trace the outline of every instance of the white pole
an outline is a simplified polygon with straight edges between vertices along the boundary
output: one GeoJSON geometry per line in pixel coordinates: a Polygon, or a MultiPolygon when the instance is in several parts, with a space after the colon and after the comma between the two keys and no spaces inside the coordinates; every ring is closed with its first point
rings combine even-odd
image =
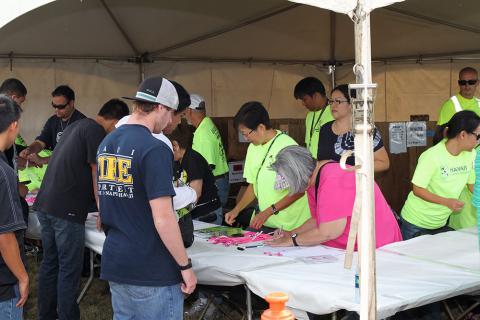
{"type": "Polygon", "coordinates": [[[360,268],[360,320],[371,320],[376,319],[376,287],[375,254],[374,187],[373,142],[373,102],[374,96],[373,89],[366,89],[372,83],[371,60],[370,14],[364,10],[366,0],[359,0],[354,16],[355,32],[355,58],[356,64],[355,71],[357,84],[364,85],[364,89],[357,90],[357,99],[364,99],[359,108],[354,108],[353,121],[355,136],[354,142],[355,144],[356,164],[360,164],[361,168],[357,170],[356,181],[357,189],[361,187],[361,212],[358,235],[358,249],[360,268]]]}

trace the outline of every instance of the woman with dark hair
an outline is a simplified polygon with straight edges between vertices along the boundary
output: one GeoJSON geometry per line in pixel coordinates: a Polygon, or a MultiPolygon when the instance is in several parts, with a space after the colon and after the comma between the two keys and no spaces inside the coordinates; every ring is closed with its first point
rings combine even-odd
{"type": "MultiPolygon", "coordinates": [[[[348,90],[348,85],[343,84],[336,87],[332,90],[330,104],[332,114],[335,120],[322,126],[320,133],[319,143],[318,147],[317,160],[332,160],[339,163],[341,156],[345,150],[354,150],[354,137],[352,131],[352,107],[350,103],[350,96],[348,90]]],[[[389,166],[389,158],[383,143],[379,130],[375,127],[373,137],[374,159],[374,171],[379,172],[388,170],[389,166]]],[[[348,158],[346,163],[353,166],[356,163],[353,155],[348,158]]]]}
{"type": "Polygon", "coordinates": [[[466,184],[472,193],[475,180],[474,165],[476,153],[474,149],[477,145],[480,137],[480,117],[473,112],[465,110],[457,113],[441,128],[447,137],[421,154],[412,181],[413,187],[401,212],[402,223],[401,228],[404,239],[408,239],[425,234],[432,234],[452,230],[450,227],[446,226],[449,217],[462,209],[465,203],[458,199],[466,184]]]}
{"type": "Polygon", "coordinates": [[[232,224],[236,220],[241,211],[247,207],[253,200],[258,199],[258,210],[250,221],[250,228],[259,229],[264,226],[266,230],[280,228],[291,230],[303,224],[310,216],[306,197],[303,191],[289,196],[287,191],[277,186],[282,182],[276,180],[276,173],[269,168],[279,151],[285,147],[298,144],[290,137],[284,133],[271,127],[268,113],[260,102],[253,101],[243,105],[234,118],[234,125],[250,144],[248,148],[244,168],[244,176],[249,184],[241,199],[233,209],[225,215],[225,223],[232,224]]]}
{"type": "MultiPolygon", "coordinates": [[[[271,167],[285,182],[283,187],[293,194],[301,192],[306,189],[311,213],[311,218],[302,225],[290,231],[284,231],[281,237],[269,242],[271,246],[311,246],[321,244],[338,248],[345,249],[347,245],[351,219],[356,192],[355,172],[344,170],[337,163],[326,160],[319,161],[316,169],[316,162],[305,148],[297,146],[288,146],[278,153],[275,161],[271,167]]],[[[394,215],[376,183],[374,189],[375,219],[375,239],[377,248],[393,242],[402,240],[400,231],[394,215]]]]}

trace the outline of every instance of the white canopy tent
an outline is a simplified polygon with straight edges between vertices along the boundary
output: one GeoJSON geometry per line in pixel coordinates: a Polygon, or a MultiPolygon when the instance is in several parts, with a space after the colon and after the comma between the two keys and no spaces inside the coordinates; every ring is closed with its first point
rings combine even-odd
{"type": "MultiPolygon", "coordinates": [[[[328,64],[336,62],[336,82],[352,82],[354,53],[353,23],[347,15],[282,0],[203,1],[183,0],[172,1],[132,0],[57,0],[24,14],[0,29],[0,77],[16,76],[26,83],[29,90],[24,121],[23,135],[30,141],[38,132],[49,114],[49,94],[56,85],[69,83],[77,92],[77,107],[92,116],[108,98],[131,94],[142,75],[163,74],[184,84],[189,90],[206,96],[208,112],[214,116],[232,116],[243,102],[255,99],[265,104],[273,118],[303,118],[306,111],[293,99],[292,88],[300,78],[307,75],[317,76],[330,86],[328,64]]],[[[376,102],[376,121],[408,120],[410,114],[428,114],[435,120],[440,104],[456,90],[456,73],[465,63],[479,67],[478,61],[464,60],[480,57],[480,4],[475,0],[450,1],[446,0],[411,0],[374,10],[371,18],[372,32],[372,52],[374,61],[373,78],[379,85],[376,102]]],[[[13,6],[2,1],[1,5],[13,6]]]]}
{"type": "MultiPolygon", "coordinates": [[[[347,66],[354,62],[363,71],[355,73],[358,82],[366,87],[372,83],[371,53],[385,64],[377,76],[384,77],[383,88],[379,96],[385,100],[384,119],[388,121],[390,95],[403,98],[404,88],[385,89],[389,73],[388,62],[416,60],[414,71],[433,58],[451,59],[449,64],[423,76],[435,77],[436,71],[450,78],[437,90],[451,93],[454,79],[452,59],[480,55],[480,2],[473,0],[456,1],[414,0],[390,5],[403,0],[295,0],[331,11],[288,3],[280,0],[209,1],[116,1],[108,4],[106,0],[90,1],[59,0],[23,15],[0,30],[3,40],[0,47],[10,72],[19,76],[24,72],[25,82],[38,70],[43,88],[66,82],[79,84],[89,103],[96,102],[86,110],[94,114],[100,103],[96,99],[106,99],[133,90],[139,79],[151,73],[161,74],[181,82],[191,91],[208,96],[209,114],[231,116],[242,102],[254,99],[263,100],[273,117],[280,115],[291,117],[302,116],[301,109],[292,108],[291,87],[302,75],[313,74],[325,80],[324,68],[347,66]],[[352,40],[352,29],[347,17],[333,12],[346,14],[355,21],[355,46],[352,40]],[[372,15],[372,48],[370,48],[370,11],[376,8],[379,16],[372,15]]],[[[366,116],[357,122],[356,151],[356,160],[362,159],[363,166],[357,174],[357,184],[365,192],[361,198],[360,249],[362,273],[361,304],[361,319],[376,318],[373,220],[373,172],[372,139],[366,133],[370,119],[366,116]]],[[[416,88],[412,96],[429,96],[428,84],[416,88]]],[[[433,113],[418,109],[407,104],[407,115],[414,113],[433,113]]],[[[434,94],[429,108],[447,97],[434,94]]],[[[49,99],[44,90],[35,92],[41,97],[35,103],[49,99]]],[[[369,89],[364,96],[364,110],[372,93],[369,89]]],[[[353,75],[344,71],[344,79],[351,79],[353,75]]],[[[405,69],[398,66],[397,72],[401,74],[405,69]]],[[[403,120],[400,112],[395,120],[403,120]]],[[[433,84],[439,86],[440,82],[432,79],[433,84]]],[[[39,127],[37,122],[30,129],[39,127]]]]}

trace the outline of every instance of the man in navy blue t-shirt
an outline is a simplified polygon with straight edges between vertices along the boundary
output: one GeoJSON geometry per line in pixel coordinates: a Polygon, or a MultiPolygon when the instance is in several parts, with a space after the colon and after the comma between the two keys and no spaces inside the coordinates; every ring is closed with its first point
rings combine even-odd
{"type": "Polygon", "coordinates": [[[172,198],[175,194],[172,183],[172,153],[167,145],[152,136],[152,133],[160,133],[171,120],[172,114],[179,106],[179,96],[173,84],[165,78],[153,77],[142,82],[134,99],[134,110],[127,123],[105,138],[101,144],[97,155],[98,177],[98,189],[101,219],[106,235],[102,256],[101,278],[109,281],[112,295],[112,305],[115,319],[120,315],[125,318],[152,319],[183,319],[183,293],[191,294],[196,287],[196,278],[185,250],[172,204],[172,198]]]}
{"type": "Polygon", "coordinates": [[[0,95],[0,206],[3,210],[0,210],[0,319],[7,319],[18,320],[23,319],[22,315],[23,307],[27,299],[29,290],[29,278],[24,265],[24,251],[23,242],[24,230],[26,227],[23,217],[18,194],[17,178],[14,169],[9,166],[4,151],[12,146],[19,131],[19,121],[21,110],[19,106],[12,100],[4,95],[0,95]]]}

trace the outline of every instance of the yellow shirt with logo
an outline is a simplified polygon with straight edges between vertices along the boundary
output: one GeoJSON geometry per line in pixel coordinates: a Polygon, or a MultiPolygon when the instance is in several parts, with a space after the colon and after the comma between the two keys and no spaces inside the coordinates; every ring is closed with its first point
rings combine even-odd
{"type": "MultiPolygon", "coordinates": [[[[463,151],[459,155],[455,156],[449,153],[445,144],[446,140],[442,140],[441,142],[422,153],[420,157],[412,179],[412,183],[419,187],[424,188],[436,195],[446,198],[458,199],[466,184],[473,184],[475,181],[474,163],[476,155],[476,151],[463,151]]],[[[411,190],[401,213],[402,217],[410,223],[422,228],[429,229],[436,229],[445,226],[449,217],[452,212],[448,207],[438,204],[426,201],[418,197],[411,190]]]]}
{"type": "MultiPolygon", "coordinates": [[[[285,134],[277,130],[277,137],[262,145],[255,145],[251,143],[248,148],[244,168],[244,177],[248,183],[252,184],[258,201],[260,211],[264,210],[276,203],[288,195],[288,190],[274,190],[276,176],[276,172],[269,167],[274,162],[278,152],[285,147],[298,144],[292,138],[285,134]]],[[[271,215],[267,220],[264,225],[271,228],[278,228],[282,227],[285,230],[291,230],[300,226],[311,217],[306,194],[286,208],[280,211],[275,215],[271,215]]]]}

